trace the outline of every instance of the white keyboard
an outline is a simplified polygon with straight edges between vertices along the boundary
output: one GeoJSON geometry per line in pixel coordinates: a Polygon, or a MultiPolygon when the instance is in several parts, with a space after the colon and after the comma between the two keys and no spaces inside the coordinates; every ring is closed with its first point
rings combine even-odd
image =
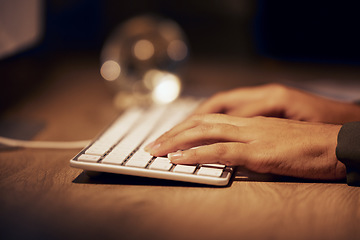
{"type": "Polygon", "coordinates": [[[121,174],[164,179],[198,183],[211,185],[224,186],[228,184],[233,172],[233,168],[218,164],[186,165],[177,165],[170,162],[168,158],[164,157],[154,157],[143,150],[145,146],[175,125],[180,122],[193,111],[198,104],[198,101],[187,99],[183,99],[167,105],[155,105],[148,108],[134,107],[129,109],[125,112],[104,132],[70,161],[70,166],[91,171],[116,173],[121,174]]]}

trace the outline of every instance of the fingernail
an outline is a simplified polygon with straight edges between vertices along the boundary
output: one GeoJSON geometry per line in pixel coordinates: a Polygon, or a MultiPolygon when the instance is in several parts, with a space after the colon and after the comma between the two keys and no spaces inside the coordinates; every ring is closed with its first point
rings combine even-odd
{"type": "Polygon", "coordinates": [[[183,157],[183,153],[180,149],[179,151],[171,153],[170,154],[169,152],[167,156],[170,161],[175,161],[179,160],[183,157]]]}
{"type": "Polygon", "coordinates": [[[155,145],[155,141],[151,142],[144,147],[145,152],[146,151],[148,151],[155,145]]]}
{"type": "Polygon", "coordinates": [[[145,146],[144,150],[147,152],[153,151],[159,148],[161,144],[155,144],[155,140],[154,142],[152,142],[145,146]]]}

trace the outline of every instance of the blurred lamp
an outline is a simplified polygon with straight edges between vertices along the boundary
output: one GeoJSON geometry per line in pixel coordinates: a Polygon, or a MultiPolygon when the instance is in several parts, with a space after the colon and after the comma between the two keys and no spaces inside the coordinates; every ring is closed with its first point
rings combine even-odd
{"type": "Polygon", "coordinates": [[[182,85],[179,73],[179,68],[188,56],[188,46],[185,39],[185,35],[177,23],[171,20],[153,16],[146,15],[133,18],[120,25],[105,43],[101,55],[101,67],[100,72],[103,78],[110,87],[116,93],[115,102],[117,106],[123,107],[131,103],[147,103],[152,102],[160,104],[165,104],[173,101],[180,95],[182,85]]]}

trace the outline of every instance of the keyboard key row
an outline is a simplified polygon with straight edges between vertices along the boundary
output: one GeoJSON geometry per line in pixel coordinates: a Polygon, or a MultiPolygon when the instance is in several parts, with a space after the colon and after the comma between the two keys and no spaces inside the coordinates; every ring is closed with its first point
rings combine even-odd
{"type": "MultiPolygon", "coordinates": [[[[173,172],[180,173],[193,174],[198,166],[192,165],[177,165],[172,164],[168,158],[159,157],[154,159],[154,161],[150,165],[148,169],[165,171],[169,171],[172,167],[174,165],[173,172]]],[[[199,175],[217,177],[221,177],[223,170],[223,168],[218,168],[201,166],[198,170],[197,174],[199,175]]],[[[142,159],[131,158],[130,160],[125,163],[125,166],[131,167],[144,168],[148,165],[151,159],[146,160],[142,159]]],[[[83,154],[78,157],[79,162],[80,161],[96,163],[100,160],[101,156],[83,154]]],[[[112,163],[117,163],[122,162],[117,159],[112,163]]],[[[112,162],[108,159],[107,163],[112,162]]]]}

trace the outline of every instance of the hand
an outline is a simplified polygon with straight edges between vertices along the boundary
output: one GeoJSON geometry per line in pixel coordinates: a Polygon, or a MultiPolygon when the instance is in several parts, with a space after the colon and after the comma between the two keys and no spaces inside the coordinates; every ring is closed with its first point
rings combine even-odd
{"type": "Polygon", "coordinates": [[[206,114],[193,116],[175,127],[147,146],[146,150],[155,156],[168,156],[173,163],[181,164],[221,163],[230,166],[240,165],[256,172],[267,173],[314,179],[340,179],[345,177],[345,166],[336,159],[335,151],[337,143],[337,135],[341,126],[327,124],[303,122],[284,119],[260,117],[250,118],[243,118],[219,114],[206,114]]]}
{"type": "Polygon", "coordinates": [[[305,121],[341,124],[347,122],[360,120],[360,106],[351,103],[339,102],[314,95],[298,90],[278,84],[270,84],[256,87],[241,88],[225,92],[218,93],[203,103],[193,114],[220,113],[225,113],[231,115],[243,117],[263,116],[276,117],[305,121]]]}

